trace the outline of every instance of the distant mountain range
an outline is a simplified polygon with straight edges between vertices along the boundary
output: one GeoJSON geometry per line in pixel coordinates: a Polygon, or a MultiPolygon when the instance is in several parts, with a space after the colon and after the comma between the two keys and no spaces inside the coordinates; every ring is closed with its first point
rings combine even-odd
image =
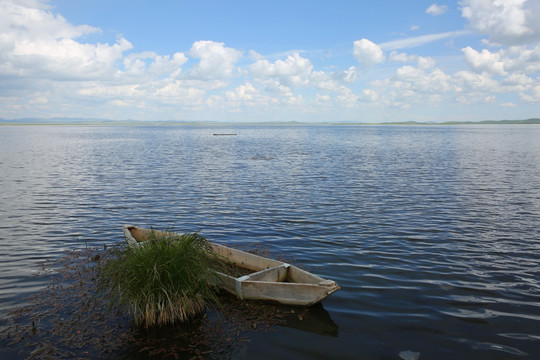
{"type": "MultiPolygon", "coordinates": [[[[18,125],[196,125],[230,125],[230,123],[210,122],[201,122],[175,121],[171,120],[153,121],[123,120],[94,119],[92,118],[76,118],[59,117],[55,118],[24,118],[11,120],[0,118],[0,125],[5,125],[9,124],[18,125]]],[[[425,122],[398,122],[376,123],[323,123],[329,125],[448,125],[481,124],[540,124],[540,118],[531,118],[522,120],[495,120],[452,122],[429,123],[425,122]]],[[[318,123],[283,122],[259,123],[261,124],[268,125],[311,125],[321,125],[318,123]]],[[[245,123],[239,123],[237,124],[248,125],[245,123]]],[[[250,123],[251,126],[258,123],[250,123]]]]}
{"type": "Polygon", "coordinates": [[[444,122],[440,124],[443,124],[451,125],[456,124],[540,124],[540,118],[529,118],[531,119],[517,120],[487,120],[476,122],[444,122]]]}

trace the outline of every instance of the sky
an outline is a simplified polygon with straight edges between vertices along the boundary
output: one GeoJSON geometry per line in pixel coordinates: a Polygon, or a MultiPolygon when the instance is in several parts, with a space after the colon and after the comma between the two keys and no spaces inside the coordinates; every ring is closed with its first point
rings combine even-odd
{"type": "Polygon", "coordinates": [[[415,121],[427,122],[523,119],[540,116],[540,0],[511,0],[411,1],[397,0],[359,1],[274,0],[270,1],[226,0],[0,0],[0,118],[10,119],[67,117],[117,120],[229,122],[343,122],[366,123],[415,121]]]}

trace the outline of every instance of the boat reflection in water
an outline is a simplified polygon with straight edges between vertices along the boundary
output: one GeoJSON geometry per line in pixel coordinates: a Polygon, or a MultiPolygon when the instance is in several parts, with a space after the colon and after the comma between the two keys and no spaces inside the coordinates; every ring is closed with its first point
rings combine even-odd
{"type": "Polygon", "coordinates": [[[283,322],[277,326],[283,326],[317,334],[327,336],[334,337],[338,337],[338,325],[334,323],[328,311],[324,309],[323,304],[319,303],[307,308],[300,308],[296,307],[284,312],[283,322]]]}

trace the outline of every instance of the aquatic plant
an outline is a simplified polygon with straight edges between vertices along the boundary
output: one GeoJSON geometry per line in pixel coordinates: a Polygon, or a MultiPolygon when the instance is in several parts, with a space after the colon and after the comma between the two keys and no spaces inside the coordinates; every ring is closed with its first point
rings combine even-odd
{"type": "Polygon", "coordinates": [[[208,303],[219,303],[214,285],[219,281],[213,269],[220,266],[221,260],[213,251],[210,242],[197,233],[178,235],[168,232],[152,231],[148,240],[140,246],[130,246],[124,245],[112,252],[112,256],[105,260],[101,269],[102,288],[110,293],[113,303],[131,306],[136,322],[147,327],[183,322],[203,312],[208,303]]]}
{"type": "Polygon", "coordinates": [[[218,306],[210,302],[205,316],[189,322],[160,327],[133,327],[132,315],[125,306],[113,306],[108,291],[98,290],[100,283],[95,281],[101,275],[101,266],[108,262],[112,253],[122,253],[115,245],[104,248],[90,248],[68,251],[65,256],[45,261],[38,275],[43,281],[48,280],[47,286],[32,296],[23,305],[7,313],[5,329],[0,330],[0,353],[6,357],[33,359],[63,359],[88,358],[90,354],[99,354],[104,358],[184,358],[230,359],[240,348],[242,343],[249,341],[250,333],[258,331],[277,331],[273,325],[284,324],[290,318],[297,319],[311,317],[312,307],[299,314],[299,309],[264,303],[246,302],[226,293],[218,294],[220,301],[218,306]]]}

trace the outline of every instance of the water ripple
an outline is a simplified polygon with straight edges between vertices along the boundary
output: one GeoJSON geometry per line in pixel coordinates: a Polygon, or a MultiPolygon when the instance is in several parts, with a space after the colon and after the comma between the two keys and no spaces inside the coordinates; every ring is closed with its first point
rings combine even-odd
{"type": "MultiPolygon", "coordinates": [[[[34,275],[40,261],[61,256],[66,250],[123,241],[120,225],[126,223],[164,228],[173,226],[180,231],[197,231],[217,242],[242,247],[261,245],[276,254],[289,256],[313,272],[337,281],[343,288],[325,301],[325,307],[339,326],[340,337],[321,347],[312,357],[354,359],[364,353],[373,358],[394,358],[405,349],[414,349],[427,358],[449,359],[462,358],[486,359],[533,358],[539,354],[540,296],[540,161],[540,127],[425,127],[235,126],[236,137],[213,137],[217,130],[209,127],[0,127],[0,267],[0,307],[6,310],[45,284],[34,275]]],[[[294,331],[283,337],[267,335],[258,348],[277,346],[283,358],[304,354],[308,344],[321,341],[294,331]]],[[[246,356],[253,355],[247,347],[246,356]]]]}

